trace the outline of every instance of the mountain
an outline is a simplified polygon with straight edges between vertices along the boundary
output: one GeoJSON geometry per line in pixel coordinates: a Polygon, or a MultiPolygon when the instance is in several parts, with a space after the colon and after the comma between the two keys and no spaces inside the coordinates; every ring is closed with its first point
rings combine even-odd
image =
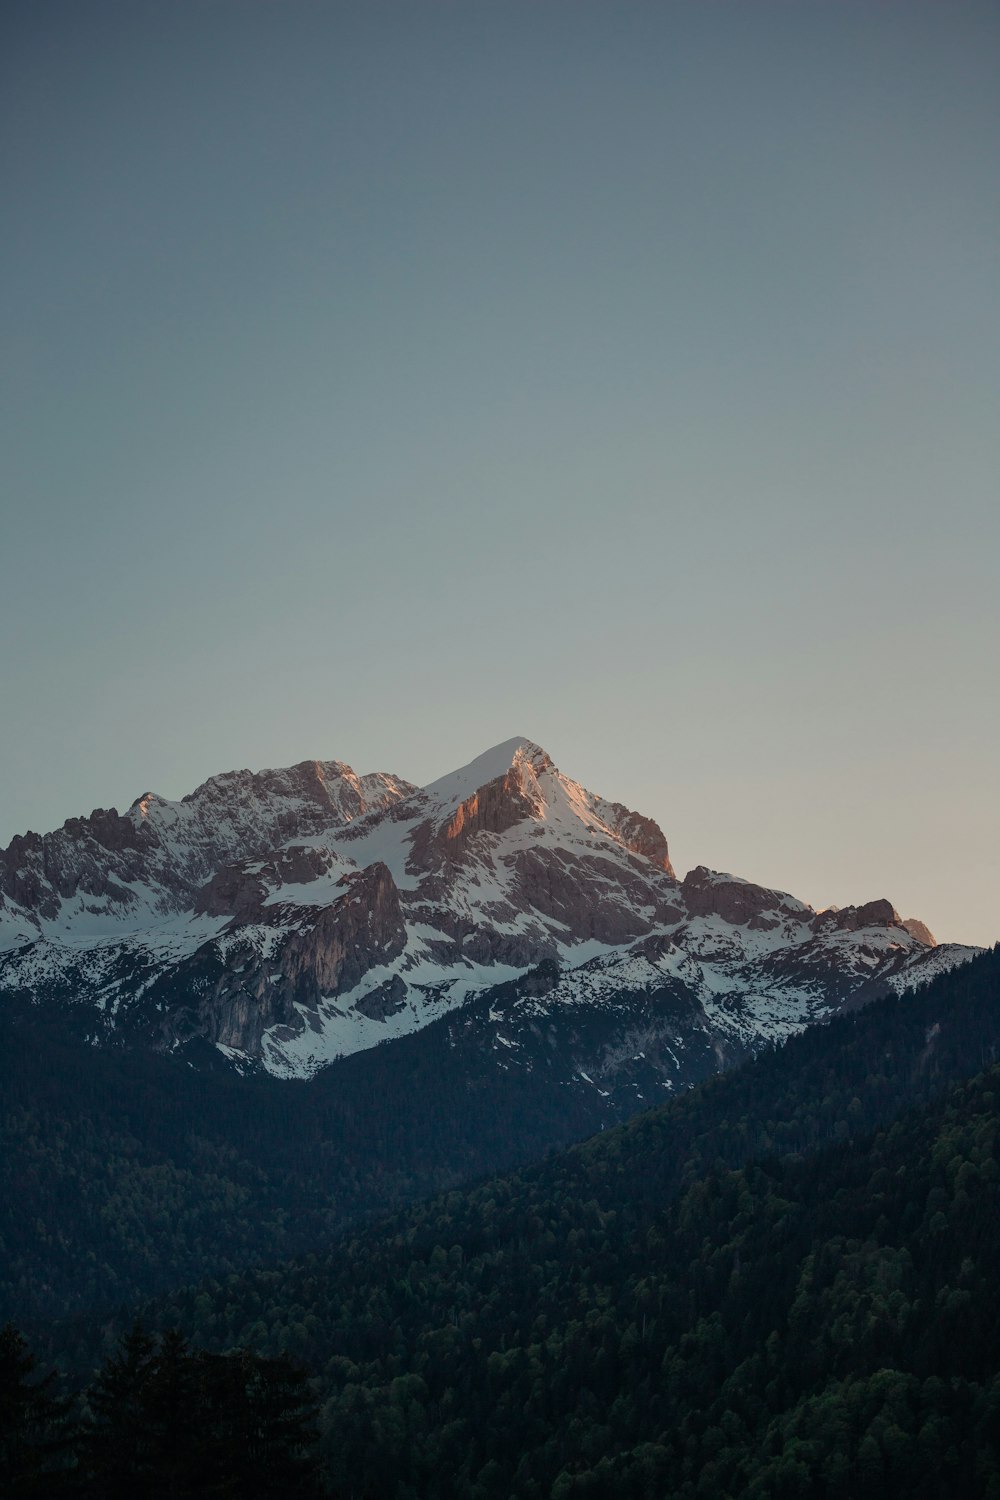
{"type": "Polygon", "coordinates": [[[595,1109],[621,1115],[847,1007],[928,979],[972,955],[968,948],[936,944],[918,919],[902,920],[886,899],[819,913],[790,895],[699,866],[677,879],[662,830],[650,819],[590,792],[560,772],[539,745],[511,739],[423,789],[383,772],[358,776],[342,762],[303,762],[289,769],[217,775],[177,803],[148,793],[121,816],[113,808],[69,821],[54,834],[16,837],[0,859],[0,993],[13,1011],[58,1017],[59,1025],[96,1044],[140,1046],[201,1059],[205,1042],[239,1069],[302,1079],[339,1060],[436,1025],[447,1046],[490,1056],[501,1074],[545,1070],[555,1082],[592,1092],[595,1109]]]}

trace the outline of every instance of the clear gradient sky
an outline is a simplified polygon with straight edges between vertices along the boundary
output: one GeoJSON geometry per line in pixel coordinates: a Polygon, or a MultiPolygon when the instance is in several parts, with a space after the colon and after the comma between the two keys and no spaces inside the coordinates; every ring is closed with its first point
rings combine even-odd
{"type": "Polygon", "coordinates": [[[219,770],[333,757],[425,782],[516,733],[538,740],[569,775],[660,820],[679,871],[701,862],[788,889],[819,906],[885,896],[950,940],[1000,939],[1000,275],[1000,5],[836,0],[490,0],[325,0],[7,0],[0,25],[0,199],[3,217],[0,598],[0,839],[153,790],[177,797],[219,770]]]}

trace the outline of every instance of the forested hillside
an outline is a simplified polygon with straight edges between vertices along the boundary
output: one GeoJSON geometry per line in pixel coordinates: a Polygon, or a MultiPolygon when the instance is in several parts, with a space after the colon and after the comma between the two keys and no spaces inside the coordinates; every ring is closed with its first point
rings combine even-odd
{"type": "Polygon", "coordinates": [[[498,1075],[490,1060],[452,1054],[439,1026],[333,1065],[308,1083],[237,1075],[208,1047],[190,1068],[182,1056],[95,1049],[10,1017],[0,1027],[0,1318],[27,1319],[120,1307],[186,1282],[289,1256],[323,1243],[350,1222],[579,1141],[597,1127],[595,1089],[582,1087],[569,1098],[541,1074],[498,1075]]]}
{"type": "MultiPolygon", "coordinates": [[[[490,1058],[452,1050],[444,1023],[333,1066],[308,1083],[239,1076],[227,1068],[187,1068],[180,1057],[96,1049],[56,1039],[13,1017],[0,1030],[0,1084],[4,1098],[0,1158],[0,1315],[18,1321],[120,1307],[181,1284],[287,1258],[321,1245],[350,1223],[585,1138],[598,1125],[598,1092],[589,1086],[554,1088],[544,1069],[498,1074],[490,1058]]],[[[723,1160],[733,1166],[762,1151],[802,1149],[838,1132],[862,1131],[949,1082],[976,1072],[1000,1044],[1000,1024],[985,992],[994,957],[988,954],[899,1001],[882,1001],[865,1011],[863,1027],[850,1015],[806,1032],[750,1067],[710,1081],[666,1107],[671,1163],[723,1160]],[[890,1058],[879,1052],[883,1025],[892,1033],[890,1058]]]]}
{"type": "Polygon", "coordinates": [[[301,1265],[205,1287],[170,1306],[169,1315],[212,1344],[239,1341],[294,1353],[321,1373],[325,1456],[343,1494],[404,1497],[727,1496],[995,1496],[1000,1493],[1000,1172],[997,1162],[998,1069],[869,1133],[871,1124],[934,1092],[974,1045],[985,1048],[999,997],[1000,954],[993,953],[921,998],[871,1008],[542,1167],[437,1200],[301,1265]]]}
{"type": "Polygon", "coordinates": [[[983,1496],[1000,1496],[1000,1167],[996,1161],[1000,1068],[954,1086],[956,1073],[991,1062],[1000,996],[1000,952],[993,952],[917,996],[863,1010],[543,1165],[437,1198],[295,1264],[205,1283],[155,1309],[160,1324],[176,1324],[209,1349],[241,1345],[301,1359],[317,1373],[324,1455],[334,1494],[414,1500],[652,1496],[983,1496]]]}
{"type": "MultiPolygon", "coordinates": [[[[914,996],[882,1003],[809,1032],[777,1052],[542,1164],[424,1202],[293,1263],[211,1279],[144,1309],[150,1326],[179,1329],[206,1353],[245,1349],[244,1357],[299,1362],[314,1372],[323,1465],[331,1495],[396,1500],[543,1500],[677,1497],[875,1497],[1000,1497],[1000,1166],[998,1162],[1000,959],[999,949],[914,996]]],[[[125,1327],[79,1322],[50,1331],[44,1346],[82,1373],[125,1327]]]]}
{"type": "Polygon", "coordinates": [[[594,1196],[581,1202],[572,1173],[550,1177],[542,1191],[496,1183],[466,1204],[442,1204],[378,1244],[372,1237],[290,1276],[257,1277],[178,1307],[191,1326],[293,1345],[322,1369],[324,1452],[342,1494],[445,1499],[498,1497],[809,1496],[992,1497],[1000,1493],[1000,1172],[996,1156],[1000,1071],[995,1068],[940,1103],[912,1113],[885,1130],[803,1157],[768,1158],[739,1171],[711,1171],[668,1207],[636,1212],[622,1170],[593,1171],[594,1196]]]}

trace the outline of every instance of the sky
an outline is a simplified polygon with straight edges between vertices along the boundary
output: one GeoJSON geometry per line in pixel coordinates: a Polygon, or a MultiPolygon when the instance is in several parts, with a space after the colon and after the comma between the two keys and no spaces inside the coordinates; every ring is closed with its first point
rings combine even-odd
{"type": "Polygon", "coordinates": [[[0,840],[151,791],[178,797],[215,772],[329,757],[427,782],[514,734],[538,740],[568,775],[659,820],[679,871],[701,863],[786,889],[819,907],[886,897],[948,940],[1000,940],[1000,451],[1000,6],[801,0],[450,0],[120,0],[9,0],[0,22],[1,389],[0,414],[0,840]]]}

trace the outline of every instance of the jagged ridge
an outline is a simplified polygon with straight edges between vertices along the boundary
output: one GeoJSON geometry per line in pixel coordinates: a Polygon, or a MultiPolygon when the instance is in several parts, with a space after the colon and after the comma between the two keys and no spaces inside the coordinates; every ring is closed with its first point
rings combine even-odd
{"type": "Polygon", "coordinates": [[[173,1048],[200,1036],[247,1066],[304,1076],[333,1059],[415,1031],[444,1015],[468,1011],[466,1031],[506,1069],[539,1067],[539,1038],[548,1033],[564,1074],[610,1098],[643,1101],[650,1089],[677,1088],[691,1076],[793,1032],[846,1004],[855,1004],[961,961],[971,950],[936,947],[922,923],[902,920],[887,900],[820,914],[792,896],[698,866],[679,882],[657,823],[574,783],[530,740],[517,737],[422,789],[382,772],[360,777],[341,761],[304,761],[290,769],[217,775],[177,803],[147,793],[124,814],[100,810],[49,835],[16,838],[0,859],[1,988],[14,1003],[59,1006],[91,1039],[173,1048]]]}

